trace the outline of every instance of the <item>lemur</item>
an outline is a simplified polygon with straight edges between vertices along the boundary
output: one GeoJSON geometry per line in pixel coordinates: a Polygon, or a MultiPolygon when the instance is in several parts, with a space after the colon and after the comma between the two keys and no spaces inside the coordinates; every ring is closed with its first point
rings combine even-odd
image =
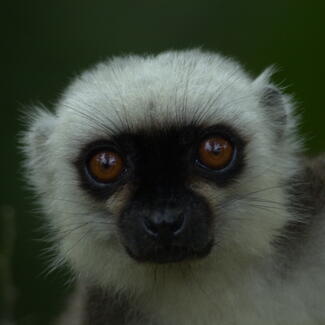
{"type": "Polygon", "coordinates": [[[221,55],[194,49],[182,51],[169,51],[157,55],[116,57],[99,64],[77,77],[64,92],[52,111],[42,108],[35,108],[23,138],[27,178],[37,194],[48,225],[48,234],[55,253],[51,268],[69,265],[78,287],[60,320],[61,324],[200,325],[308,325],[325,324],[325,186],[325,159],[321,157],[310,159],[305,157],[303,142],[297,131],[297,117],[292,98],[271,82],[272,69],[267,69],[257,78],[252,77],[235,61],[221,55]]]}

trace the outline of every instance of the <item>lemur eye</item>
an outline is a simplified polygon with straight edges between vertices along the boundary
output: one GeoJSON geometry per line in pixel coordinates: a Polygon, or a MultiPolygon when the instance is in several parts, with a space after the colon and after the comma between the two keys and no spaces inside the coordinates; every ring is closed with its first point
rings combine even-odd
{"type": "Polygon", "coordinates": [[[218,170],[223,168],[227,166],[232,160],[233,155],[234,151],[234,147],[230,141],[220,136],[213,136],[201,142],[198,153],[199,155],[199,162],[206,167],[211,169],[218,170]]]}
{"type": "Polygon", "coordinates": [[[111,151],[101,151],[91,156],[88,162],[88,170],[91,176],[97,181],[103,183],[107,183],[115,181],[122,173],[124,164],[121,156],[115,152],[111,151]]]}

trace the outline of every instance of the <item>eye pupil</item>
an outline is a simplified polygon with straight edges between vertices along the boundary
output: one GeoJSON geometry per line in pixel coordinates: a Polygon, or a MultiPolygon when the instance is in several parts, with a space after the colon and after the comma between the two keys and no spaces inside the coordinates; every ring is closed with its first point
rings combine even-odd
{"type": "Polygon", "coordinates": [[[225,147],[226,149],[226,145],[222,145],[219,143],[218,143],[211,141],[207,141],[206,144],[207,144],[206,146],[206,150],[211,152],[212,153],[216,155],[220,154],[225,147]]]}
{"type": "Polygon", "coordinates": [[[216,136],[217,137],[212,137],[205,140],[200,144],[199,151],[199,157],[200,163],[209,168],[216,170],[221,169],[227,166],[230,162],[232,158],[233,154],[233,147],[230,141],[222,137],[216,136]]]}
{"type": "Polygon", "coordinates": [[[115,180],[119,177],[123,170],[123,161],[121,157],[117,153],[108,151],[104,151],[97,153],[90,158],[88,165],[88,169],[92,177],[97,181],[105,183],[111,182],[115,180]]]}
{"type": "Polygon", "coordinates": [[[116,163],[116,159],[112,156],[105,152],[106,153],[102,153],[98,154],[98,156],[97,160],[100,165],[101,168],[103,169],[107,169],[114,165],[116,163]]]}

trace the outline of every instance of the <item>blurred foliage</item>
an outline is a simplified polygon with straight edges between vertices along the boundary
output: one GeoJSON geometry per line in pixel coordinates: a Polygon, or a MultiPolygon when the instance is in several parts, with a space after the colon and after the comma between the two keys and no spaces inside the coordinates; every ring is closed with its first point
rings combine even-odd
{"type": "Polygon", "coordinates": [[[63,284],[64,273],[43,276],[48,261],[40,256],[46,245],[38,240],[43,234],[38,230],[42,222],[33,211],[33,198],[23,187],[21,164],[21,156],[17,149],[17,138],[23,124],[21,116],[22,107],[40,101],[50,107],[71,78],[90,65],[109,56],[127,53],[154,53],[168,49],[179,49],[199,46],[233,56],[240,60],[253,75],[259,74],[266,66],[275,63],[280,69],[274,79],[281,85],[287,86],[287,91],[294,94],[303,116],[302,131],[308,136],[307,147],[312,154],[325,149],[324,102],[322,97],[325,71],[324,12],[324,1],[276,0],[271,1],[255,0],[222,0],[208,1],[180,0],[111,1],[107,0],[89,1],[68,1],[14,0],[1,2],[1,30],[4,35],[1,39],[1,61],[2,65],[1,92],[2,96],[0,137],[1,145],[1,186],[0,207],[10,209],[16,217],[16,239],[14,256],[11,263],[16,293],[15,313],[18,324],[49,325],[49,319],[56,313],[66,290],[63,284]]]}

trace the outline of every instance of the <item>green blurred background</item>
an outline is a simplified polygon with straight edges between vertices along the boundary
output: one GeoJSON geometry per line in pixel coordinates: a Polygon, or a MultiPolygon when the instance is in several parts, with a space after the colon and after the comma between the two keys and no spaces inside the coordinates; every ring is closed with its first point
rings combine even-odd
{"type": "Polygon", "coordinates": [[[325,47],[324,30],[324,0],[305,1],[293,0],[245,0],[195,1],[191,0],[145,1],[65,1],[15,0],[1,3],[1,65],[1,147],[0,244],[1,254],[11,255],[10,242],[15,244],[7,267],[0,258],[0,324],[4,313],[13,314],[18,324],[49,324],[51,317],[56,314],[68,289],[64,286],[65,272],[44,276],[46,260],[41,254],[45,244],[38,240],[43,232],[37,230],[41,223],[33,209],[33,198],[22,186],[21,156],[17,149],[18,132],[22,129],[21,113],[24,107],[39,101],[50,107],[62,90],[75,75],[92,64],[109,56],[130,53],[154,53],[168,49],[179,49],[199,46],[233,56],[241,61],[251,73],[258,74],[268,65],[275,63],[279,68],[275,81],[288,87],[287,91],[294,94],[303,117],[301,130],[307,137],[308,152],[313,154],[325,150],[324,103],[325,47]],[[14,299],[6,292],[10,279],[15,287],[14,299]],[[15,227],[10,226],[14,218],[15,227]]]}

